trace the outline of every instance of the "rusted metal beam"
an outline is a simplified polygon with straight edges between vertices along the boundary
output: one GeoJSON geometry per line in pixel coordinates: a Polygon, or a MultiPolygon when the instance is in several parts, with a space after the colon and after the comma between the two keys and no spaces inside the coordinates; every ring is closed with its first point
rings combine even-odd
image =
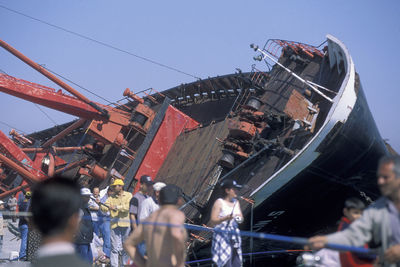
{"type": "Polygon", "coordinates": [[[62,81],[54,75],[38,64],[30,59],[14,48],[2,40],[0,40],[0,46],[2,47],[22,61],[30,66],[45,76],[49,79],[57,84],[87,104],[88,104],[98,111],[104,116],[107,117],[108,115],[108,111],[100,107],[70,86],[62,81]]]}
{"type": "Polygon", "coordinates": [[[47,141],[41,146],[44,148],[45,148],[49,146],[57,141],[61,139],[68,134],[74,130],[78,128],[83,125],[86,121],[85,119],[79,119],[79,120],[75,122],[71,125],[62,131],[58,134],[47,141]]]}
{"type": "Polygon", "coordinates": [[[40,176],[36,176],[29,171],[12,160],[8,158],[2,154],[0,154],[0,161],[2,162],[9,167],[14,170],[22,176],[28,183],[32,183],[41,181],[45,177],[44,175],[40,176]]]}
{"type": "Polygon", "coordinates": [[[0,199],[2,199],[17,192],[26,188],[30,187],[30,185],[28,184],[24,184],[26,185],[22,185],[9,190],[0,194],[0,199]]]}

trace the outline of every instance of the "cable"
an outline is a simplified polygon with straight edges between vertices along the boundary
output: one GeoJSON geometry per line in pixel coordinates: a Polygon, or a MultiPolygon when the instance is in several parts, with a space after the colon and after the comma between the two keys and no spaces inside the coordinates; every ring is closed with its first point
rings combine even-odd
{"type": "Polygon", "coordinates": [[[59,74],[48,68],[44,65],[40,65],[44,68],[50,72],[63,79],[73,84],[95,96],[109,103],[109,104],[113,104],[113,102],[97,94],[82,86],[78,84],[67,78],[66,77],[59,74]]]}
{"type": "Polygon", "coordinates": [[[0,69],[0,73],[1,72],[5,74],[8,75],[4,70],[0,69]]]}
{"type": "Polygon", "coordinates": [[[26,17],[31,19],[42,23],[52,27],[69,33],[82,38],[96,43],[115,50],[135,57],[151,63],[177,72],[194,78],[200,80],[200,78],[196,76],[180,70],[176,68],[160,63],[148,58],[144,57],[138,55],[106,43],[94,39],[78,33],[64,28],[50,23],[33,17],[15,10],[6,7],[2,5],[0,5],[0,7],[7,10],[26,17]]]}
{"type": "Polygon", "coordinates": [[[2,121],[0,121],[0,123],[12,129],[14,129],[18,131],[18,132],[22,132],[22,133],[26,134],[28,133],[24,131],[10,125],[2,121]]]}
{"type": "Polygon", "coordinates": [[[54,121],[56,120],[54,120],[41,108],[38,104],[34,103],[35,106],[47,117],[50,121],[54,123],[55,126],[59,125],[54,121]]]}

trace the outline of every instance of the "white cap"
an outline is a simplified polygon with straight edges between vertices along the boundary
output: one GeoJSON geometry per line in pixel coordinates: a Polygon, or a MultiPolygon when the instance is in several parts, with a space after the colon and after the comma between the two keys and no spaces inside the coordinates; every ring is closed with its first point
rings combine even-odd
{"type": "Polygon", "coordinates": [[[80,191],[81,195],[84,196],[90,196],[91,194],[91,193],[90,189],[86,188],[81,188],[80,191]]]}
{"type": "Polygon", "coordinates": [[[116,178],[123,179],[122,175],[115,169],[113,169],[115,168],[111,169],[110,174],[111,176],[116,178]]]}
{"type": "Polygon", "coordinates": [[[4,204],[6,203],[1,200],[0,201],[0,205],[4,204]]]}
{"type": "Polygon", "coordinates": [[[153,185],[153,189],[156,191],[160,191],[162,188],[166,186],[166,184],[162,182],[158,182],[153,185]]]}

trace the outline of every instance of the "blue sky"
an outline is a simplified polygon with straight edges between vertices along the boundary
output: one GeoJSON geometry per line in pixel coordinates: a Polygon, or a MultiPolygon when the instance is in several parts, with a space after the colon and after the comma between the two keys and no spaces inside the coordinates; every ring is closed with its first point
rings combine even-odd
{"type": "MultiPolygon", "coordinates": [[[[262,45],[269,38],[287,39],[317,45],[325,40],[325,35],[329,33],[341,39],[349,49],[361,78],[369,105],[382,136],[398,151],[400,151],[399,119],[400,111],[400,73],[399,69],[400,59],[400,1],[234,1],[138,1],[72,0],[66,1],[0,0],[0,5],[81,34],[202,78],[233,73],[237,67],[249,71],[254,53],[248,46],[252,42],[262,45]]],[[[16,48],[35,61],[68,78],[80,85],[111,101],[122,98],[122,93],[127,86],[136,92],[151,87],[161,91],[180,84],[195,81],[193,77],[179,73],[105,47],[12,12],[0,7],[0,38],[16,48]]],[[[74,117],[42,107],[51,120],[45,116],[34,104],[0,93],[0,130],[7,133],[11,130],[5,123],[27,133],[33,132],[72,120],[74,117]]],[[[60,88],[4,50],[0,48],[0,70],[13,76],[55,88],[60,88]]],[[[106,102],[74,86],[83,94],[92,100],[102,103],[106,102]]]]}

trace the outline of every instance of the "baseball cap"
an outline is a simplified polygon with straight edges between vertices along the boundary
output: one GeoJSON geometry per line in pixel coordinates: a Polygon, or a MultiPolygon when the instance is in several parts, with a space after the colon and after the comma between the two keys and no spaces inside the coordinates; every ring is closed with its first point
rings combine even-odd
{"type": "Polygon", "coordinates": [[[120,185],[123,186],[124,184],[124,183],[122,179],[115,179],[113,183],[114,184],[109,185],[112,186],[120,185]]]}
{"type": "Polygon", "coordinates": [[[149,184],[151,185],[155,183],[153,182],[151,177],[147,175],[143,175],[142,177],[141,175],[140,182],[141,183],[149,184]]]}
{"type": "Polygon", "coordinates": [[[223,180],[220,184],[221,187],[224,188],[235,188],[239,189],[242,188],[242,185],[239,185],[235,180],[229,179],[225,179],[227,180],[223,180]]]}
{"type": "Polygon", "coordinates": [[[158,182],[153,185],[153,189],[156,191],[160,191],[162,188],[166,186],[166,184],[162,182],[158,182]]]}
{"type": "Polygon", "coordinates": [[[81,195],[84,196],[90,196],[91,194],[91,193],[90,189],[86,188],[81,188],[80,191],[81,195]]]}
{"type": "Polygon", "coordinates": [[[6,203],[1,200],[0,201],[0,205],[4,204],[6,203]]]}

